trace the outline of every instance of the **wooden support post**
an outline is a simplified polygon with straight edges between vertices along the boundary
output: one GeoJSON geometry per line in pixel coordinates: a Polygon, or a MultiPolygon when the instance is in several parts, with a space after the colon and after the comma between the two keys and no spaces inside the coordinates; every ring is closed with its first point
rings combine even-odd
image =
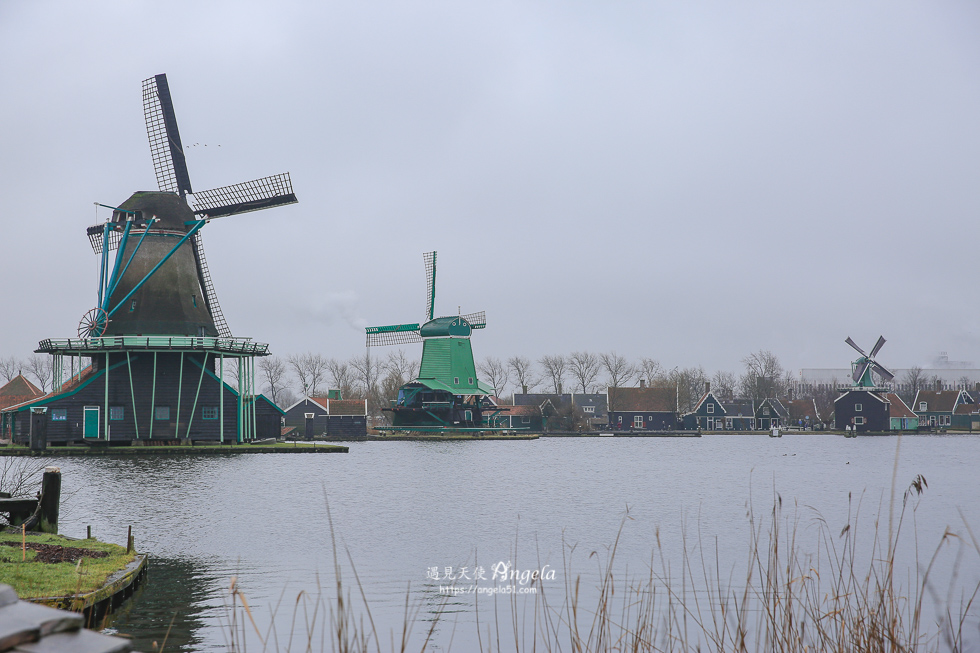
{"type": "Polygon", "coordinates": [[[134,548],[134,544],[132,532],[132,527],[131,524],[128,528],[127,543],[127,553],[133,552],[134,548]]]}
{"type": "Polygon", "coordinates": [[[53,534],[58,534],[58,523],[60,507],[61,477],[60,467],[46,467],[42,478],[41,495],[39,501],[39,514],[40,518],[37,527],[38,531],[53,534]]]}
{"type": "Polygon", "coordinates": [[[92,539],[92,529],[91,525],[88,525],[87,528],[87,538],[85,539],[92,539]]]}
{"type": "Polygon", "coordinates": [[[157,352],[154,350],[153,357],[153,373],[151,395],[151,409],[149,419],[149,433],[148,438],[152,440],[153,429],[155,418],[155,393],[157,370],[157,352]]]}

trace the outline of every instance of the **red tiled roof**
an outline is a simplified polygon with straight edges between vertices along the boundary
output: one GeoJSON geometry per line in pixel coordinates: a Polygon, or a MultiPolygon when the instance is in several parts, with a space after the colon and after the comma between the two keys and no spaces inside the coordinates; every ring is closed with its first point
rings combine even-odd
{"type": "Polygon", "coordinates": [[[676,387],[656,387],[630,388],[612,387],[608,388],[608,402],[611,411],[628,412],[676,412],[676,387]]]}
{"type": "Polygon", "coordinates": [[[361,416],[366,415],[365,401],[361,400],[328,400],[329,404],[327,407],[329,415],[352,415],[361,416]]]}
{"type": "Polygon", "coordinates": [[[501,415],[534,415],[541,416],[541,411],[540,406],[535,405],[519,406],[513,406],[507,405],[497,407],[504,409],[501,415]]]}
{"type": "Polygon", "coordinates": [[[820,419],[813,399],[796,399],[794,400],[787,400],[785,403],[790,418],[796,420],[805,420],[808,416],[812,422],[820,419]]]}
{"type": "Polygon", "coordinates": [[[886,393],[885,397],[889,403],[889,416],[897,418],[916,418],[915,414],[896,393],[886,393]]]}
{"type": "Polygon", "coordinates": [[[931,412],[952,412],[956,401],[960,394],[960,390],[947,390],[937,391],[919,390],[913,403],[913,408],[919,411],[919,406],[922,401],[927,402],[926,411],[931,412]]]}
{"type": "Polygon", "coordinates": [[[23,397],[30,398],[43,396],[44,393],[22,375],[18,374],[1,388],[0,386],[0,397],[23,397]]]}

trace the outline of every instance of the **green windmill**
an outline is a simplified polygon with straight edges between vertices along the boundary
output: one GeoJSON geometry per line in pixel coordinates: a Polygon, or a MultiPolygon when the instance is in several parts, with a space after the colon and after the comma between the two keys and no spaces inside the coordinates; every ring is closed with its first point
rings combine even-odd
{"type": "Polygon", "coordinates": [[[879,375],[884,381],[891,381],[895,375],[874,360],[876,355],[887,340],[880,336],[869,355],[865,353],[850,337],[846,338],[845,342],[862,355],[852,363],[852,379],[856,388],[865,388],[874,389],[876,385],[872,376],[872,371],[879,375]]]}
{"type": "Polygon", "coordinates": [[[436,251],[423,254],[426,273],[426,305],[424,322],[366,328],[366,343],[368,347],[406,344],[422,342],[423,350],[418,377],[400,388],[398,397],[386,411],[392,411],[392,429],[408,427],[420,430],[433,431],[448,429],[479,429],[485,424],[488,411],[498,412],[487,397],[494,395],[494,389],[478,380],[470,339],[473,330],[486,328],[485,312],[434,318],[436,268],[436,251]]]}

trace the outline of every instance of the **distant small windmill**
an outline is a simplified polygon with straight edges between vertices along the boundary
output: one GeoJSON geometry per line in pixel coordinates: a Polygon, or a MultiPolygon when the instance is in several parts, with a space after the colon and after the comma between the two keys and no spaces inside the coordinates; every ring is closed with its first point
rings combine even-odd
{"type": "Polygon", "coordinates": [[[852,363],[852,379],[856,387],[872,388],[876,387],[872,374],[874,372],[885,381],[891,381],[895,375],[876,361],[875,357],[887,340],[880,336],[870,353],[866,353],[848,336],[845,341],[862,356],[852,363]]]}
{"type": "Polygon", "coordinates": [[[394,427],[414,426],[430,430],[448,428],[478,428],[483,422],[484,403],[481,398],[494,394],[494,389],[478,381],[470,339],[473,330],[486,328],[485,312],[441,317],[435,317],[436,251],[423,255],[426,273],[425,322],[372,327],[366,327],[366,347],[407,344],[423,342],[423,350],[418,377],[400,389],[398,398],[391,407],[394,427]]]}

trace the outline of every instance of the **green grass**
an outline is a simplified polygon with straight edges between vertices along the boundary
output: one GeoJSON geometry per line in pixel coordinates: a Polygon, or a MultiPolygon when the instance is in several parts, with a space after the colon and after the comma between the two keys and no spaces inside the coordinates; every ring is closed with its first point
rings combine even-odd
{"type": "MultiPolygon", "coordinates": [[[[22,560],[23,553],[21,547],[0,545],[0,583],[11,585],[22,599],[55,596],[66,596],[86,593],[101,588],[111,574],[122,569],[135,558],[135,553],[127,553],[125,547],[92,539],[74,540],[51,534],[27,534],[27,541],[110,553],[106,558],[83,558],[78,562],[47,563],[35,561],[36,552],[28,549],[26,553],[26,561],[22,560]]],[[[0,542],[12,541],[21,543],[20,532],[0,532],[0,542]]]]}

